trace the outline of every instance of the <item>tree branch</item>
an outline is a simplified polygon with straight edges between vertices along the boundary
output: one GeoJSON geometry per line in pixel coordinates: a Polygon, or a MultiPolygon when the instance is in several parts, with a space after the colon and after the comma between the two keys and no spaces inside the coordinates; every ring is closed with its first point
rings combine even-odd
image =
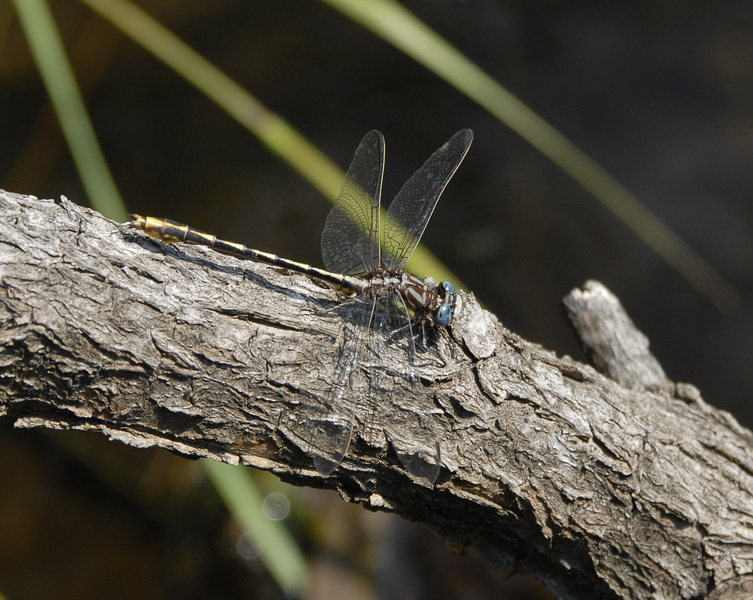
{"type": "MultiPolygon", "coordinates": [[[[272,471],[290,483],[337,489],[346,500],[428,524],[450,542],[473,546],[501,569],[528,571],[562,599],[749,598],[753,577],[753,435],[726,413],[705,404],[694,386],[669,382],[641,336],[609,291],[592,281],[565,301],[597,365],[629,388],[568,357],[560,357],[514,335],[466,294],[462,313],[452,326],[433,337],[420,358],[422,384],[433,403],[435,425],[441,439],[442,471],[434,487],[410,478],[384,436],[356,436],[342,465],[328,478],[315,471],[305,443],[284,426],[305,408],[308,399],[326,394],[336,358],[337,319],[329,318],[338,295],[306,277],[187,246],[170,247],[68,202],[0,194],[0,412],[22,427],[93,429],[137,447],[159,446],[185,455],[245,464],[272,471]],[[590,307],[601,302],[608,307],[611,321],[590,307]]],[[[383,357],[388,366],[401,359],[398,355],[383,357]]]]}

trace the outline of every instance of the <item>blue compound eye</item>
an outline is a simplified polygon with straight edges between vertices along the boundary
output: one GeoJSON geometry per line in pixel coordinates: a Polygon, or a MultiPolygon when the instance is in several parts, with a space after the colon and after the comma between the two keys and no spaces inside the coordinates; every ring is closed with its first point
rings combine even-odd
{"type": "Polygon", "coordinates": [[[456,291],[454,284],[449,281],[445,281],[441,282],[440,287],[444,290],[445,296],[446,297],[450,296],[450,295],[455,293],[456,291]]]}
{"type": "Polygon", "coordinates": [[[443,303],[437,310],[435,316],[435,321],[437,325],[442,326],[447,326],[451,321],[453,312],[451,306],[447,303],[443,303]]]}

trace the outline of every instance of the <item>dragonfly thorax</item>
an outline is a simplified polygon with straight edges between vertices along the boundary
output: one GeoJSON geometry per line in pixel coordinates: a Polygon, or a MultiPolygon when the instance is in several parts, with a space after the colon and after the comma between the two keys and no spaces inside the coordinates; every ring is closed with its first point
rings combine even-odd
{"type": "Polygon", "coordinates": [[[366,279],[367,284],[358,292],[372,298],[378,298],[396,294],[400,296],[410,310],[419,315],[424,316],[430,313],[437,325],[446,326],[460,311],[462,303],[452,283],[445,281],[438,286],[434,280],[430,278],[423,280],[411,274],[401,270],[390,270],[383,267],[377,267],[366,279]]]}

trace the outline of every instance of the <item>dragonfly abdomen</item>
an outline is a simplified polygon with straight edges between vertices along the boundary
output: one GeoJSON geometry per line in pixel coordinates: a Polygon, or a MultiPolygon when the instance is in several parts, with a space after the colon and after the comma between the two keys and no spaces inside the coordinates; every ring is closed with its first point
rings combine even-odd
{"type": "Polygon", "coordinates": [[[131,214],[131,226],[143,231],[152,237],[166,243],[175,243],[180,242],[205,246],[223,252],[304,273],[338,287],[352,292],[361,293],[368,284],[360,278],[328,271],[306,264],[290,260],[274,254],[253,249],[241,244],[227,241],[172,220],[143,216],[131,214]]]}

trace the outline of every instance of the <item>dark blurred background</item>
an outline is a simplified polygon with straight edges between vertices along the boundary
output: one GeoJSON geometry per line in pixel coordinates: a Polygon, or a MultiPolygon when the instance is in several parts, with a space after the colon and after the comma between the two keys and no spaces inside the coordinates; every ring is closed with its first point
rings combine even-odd
{"type": "MultiPolygon", "coordinates": [[[[655,0],[638,2],[445,0],[408,1],[403,4],[613,174],[739,290],[743,304],[734,314],[722,314],[581,187],[475,103],[399,51],[324,4],[312,1],[144,0],[138,4],[293,125],[345,170],[363,133],[377,127],[387,138],[386,199],[454,132],[468,126],[476,133],[471,151],[440,202],[423,241],[511,330],[558,353],[584,359],[559,310],[560,298],[592,277],[616,292],[672,380],[695,383],[709,403],[732,412],[747,428],[753,426],[753,282],[753,4],[745,0],[655,0]]],[[[0,590],[9,600],[40,598],[281,598],[285,596],[254,558],[241,558],[236,548],[238,534],[197,464],[160,452],[135,451],[88,434],[17,431],[0,418],[0,590]]],[[[249,133],[172,71],[75,0],[52,0],[52,7],[106,157],[130,211],[177,219],[226,238],[320,266],[319,235],[331,204],[249,133]]],[[[541,588],[519,576],[496,572],[471,551],[457,557],[426,529],[352,506],[327,493],[288,489],[294,507],[288,523],[311,562],[314,598],[546,598],[541,588]]],[[[83,205],[88,202],[10,3],[0,0],[0,188],[50,199],[63,195],[83,205]]]]}

